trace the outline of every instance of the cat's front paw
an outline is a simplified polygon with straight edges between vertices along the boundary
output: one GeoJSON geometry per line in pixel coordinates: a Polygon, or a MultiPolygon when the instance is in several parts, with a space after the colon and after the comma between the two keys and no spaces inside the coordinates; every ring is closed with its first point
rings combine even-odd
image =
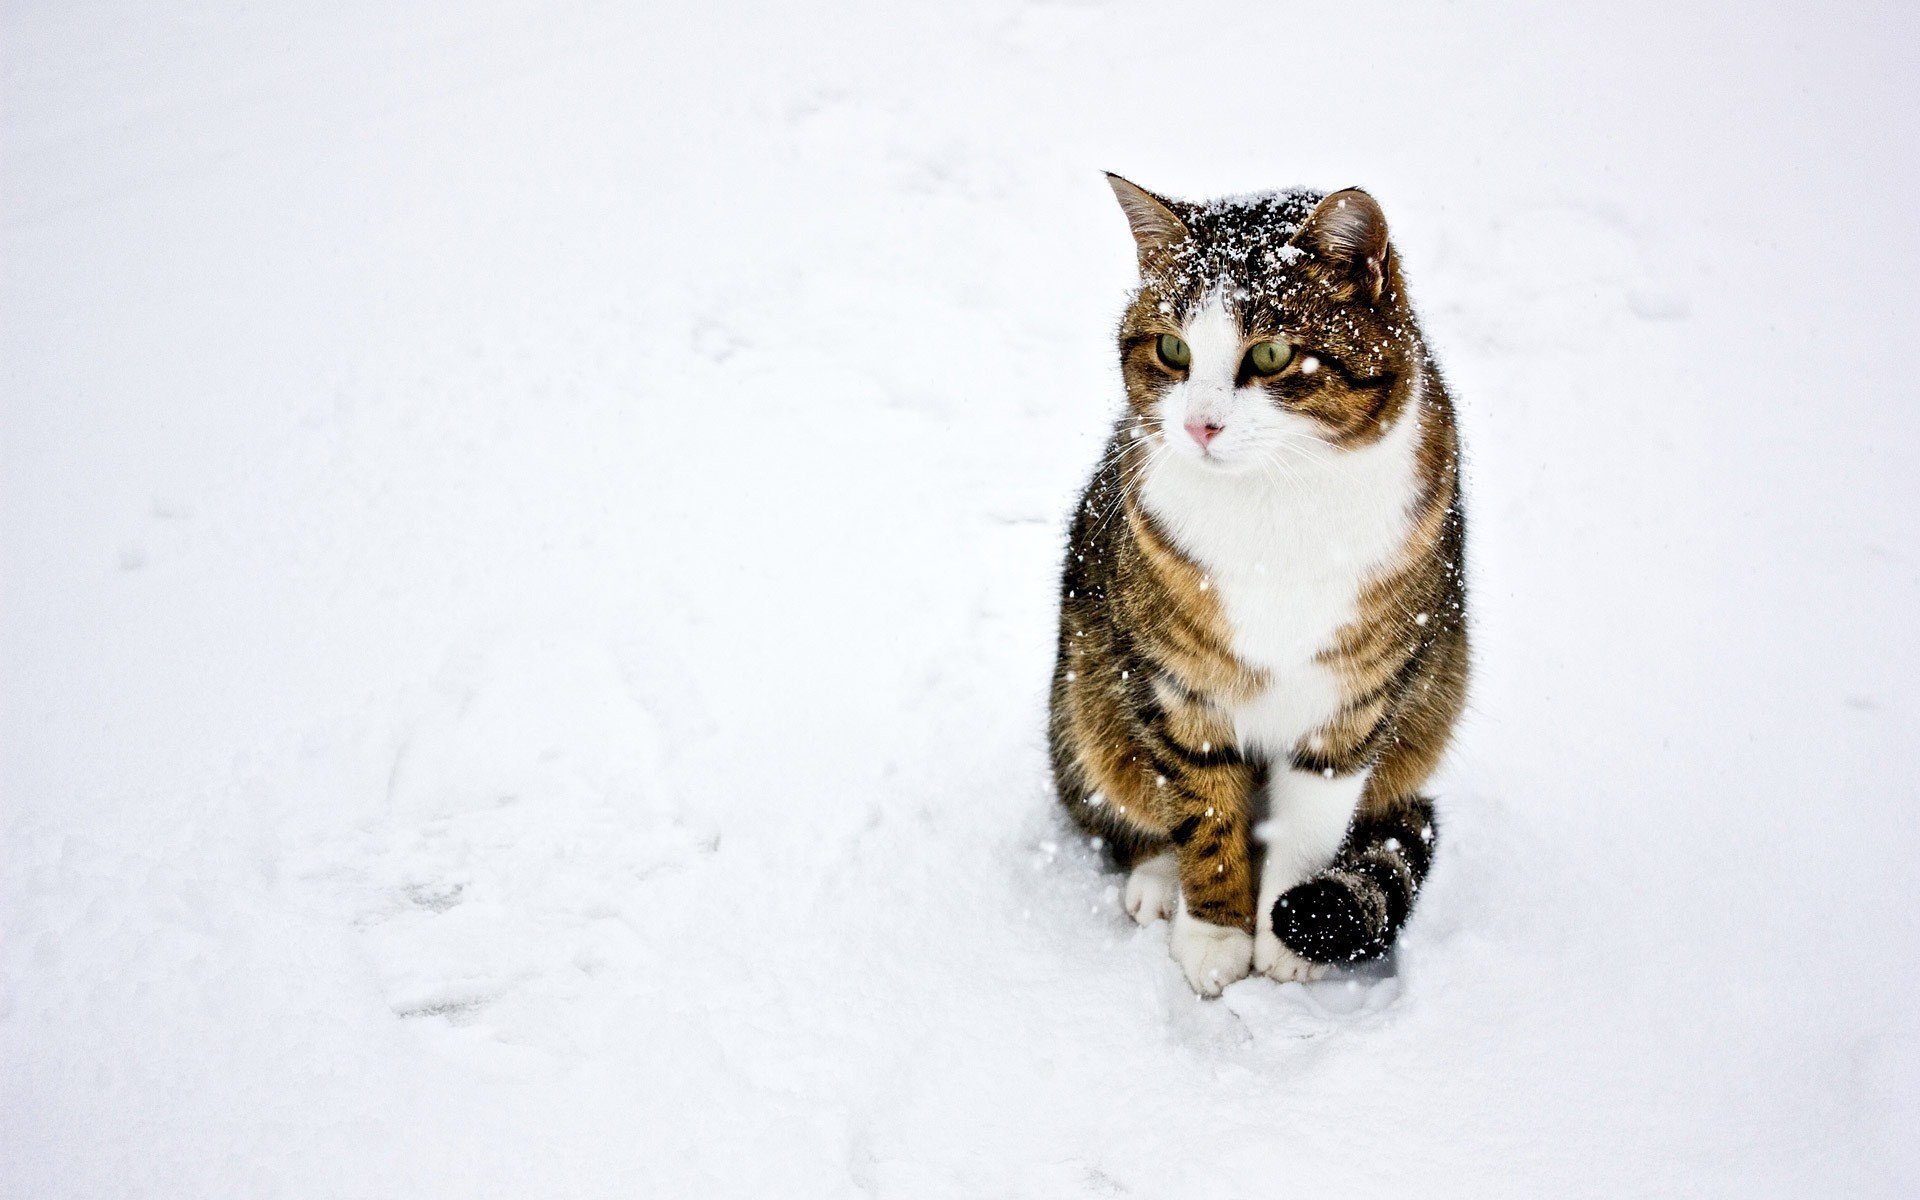
{"type": "Polygon", "coordinates": [[[1217,997],[1226,986],[1248,975],[1253,955],[1253,936],[1238,927],[1217,925],[1192,917],[1182,904],[1175,915],[1170,940],[1171,952],[1193,990],[1202,996],[1217,997]]]}
{"type": "Polygon", "coordinates": [[[1179,879],[1176,861],[1172,853],[1164,852],[1138,862],[1130,871],[1126,885],[1124,899],[1127,911],[1139,924],[1146,925],[1174,913],[1179,894],[1179,879]]]}
{"type": "Polygon", "coordinates": [[[1269,929],[1262,929],[1254,939],[1253,964],[1255,970],[1279,982],[1309,982],[1320,979],[1327,971],[1327,965],[1312,962],[1301,957],[1288,947],[1269,929]]]}

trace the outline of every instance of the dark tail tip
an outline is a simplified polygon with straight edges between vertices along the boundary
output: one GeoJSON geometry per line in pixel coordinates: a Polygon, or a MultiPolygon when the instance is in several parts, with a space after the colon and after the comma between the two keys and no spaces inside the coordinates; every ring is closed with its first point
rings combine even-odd
{"type": "Polygon", "coordinates": [[[1428,868],[1436,839],[1430,800],[1419,798],[1388,817],[1367,817],[1357,821],[1335,863],[1324,872],[1288,891],[1277,900],[1272,915],[1275,933],[1290,949],[1309,961],[1332,964],[1360,963],[1383,956],[1392,946],[1413,905],[1428,868]]]}
{"type": "Polygon", "coordinates": [[[1297,886],[1279,898],[1272,915],[1276,936],[1297,954],[1310,961],[1324,963],[1347,963],[1363,961],[1380,953],[1375,947],[1378,937],[1351,888],[1324,875],[1297,886]]]}

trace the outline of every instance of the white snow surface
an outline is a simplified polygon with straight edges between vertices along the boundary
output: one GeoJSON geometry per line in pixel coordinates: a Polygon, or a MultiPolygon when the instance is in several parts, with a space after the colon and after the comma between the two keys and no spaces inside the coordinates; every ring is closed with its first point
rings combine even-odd
{"type": "Polygon", "coordinates": [[[18,2],[0,20],[0,1193],[10,1197],[628,1197],[1905,1196],[1920,1190],[1917,539],[1915,12],[1904,5],[1166,5],[988,0],[973,4],[123,3],[18,2]],[[1041,730],[1064,519],[1120,399],[1111,339],[1133,256],[1101,169],[1190,198],[1297,183],[1367,186],[1382,202],[1463,416],[1479,668],[1471,713],[1441,780],[1443,842],[1430,888],[1389,966],[1305,986],[1250,979],[1203,1003],[1050,800],[1041,730]]]}

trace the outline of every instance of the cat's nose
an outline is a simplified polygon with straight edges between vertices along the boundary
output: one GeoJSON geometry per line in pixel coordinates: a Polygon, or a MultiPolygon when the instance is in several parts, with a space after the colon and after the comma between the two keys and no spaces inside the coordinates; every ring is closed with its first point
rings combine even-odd
{"type": "Polygon", "coordinates": [[[1202,449],[1206,449],[1211,441],[1225,428],[1219,424],[1201,421],[1188,421],[1185,425],[1186,431],[1202,449]]]}

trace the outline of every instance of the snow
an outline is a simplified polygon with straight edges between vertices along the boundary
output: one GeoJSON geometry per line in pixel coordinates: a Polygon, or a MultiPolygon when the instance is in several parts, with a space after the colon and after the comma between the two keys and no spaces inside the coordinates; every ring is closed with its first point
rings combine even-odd
{"type": "Polygon", "coordinates": [[[0,1080],[0,1194],[23,1197],[1260,1196],[1318,1189],[1417,1196],[1901,1196],[1920,1190],[1920,970],[1916,479],[1913,11],[1655,3],[1581,11],[1514,6],[1169,7],[1005,0],[962,6],[291,5],[106,3],[0,14],[0,1080]],[[1119,401],[1110,335],[1135,259],[1101,170],[1192,199],[1296,183],[1366,187],[1386,209],[1423,322],[1463,406],[1479,669],[1472,712],[1444,778],[1437,868],[1393,962],[1307,986],[1246,980],[1204,1003],[1049,801],[1042,727],[1063,523],[1119,401]]]}

